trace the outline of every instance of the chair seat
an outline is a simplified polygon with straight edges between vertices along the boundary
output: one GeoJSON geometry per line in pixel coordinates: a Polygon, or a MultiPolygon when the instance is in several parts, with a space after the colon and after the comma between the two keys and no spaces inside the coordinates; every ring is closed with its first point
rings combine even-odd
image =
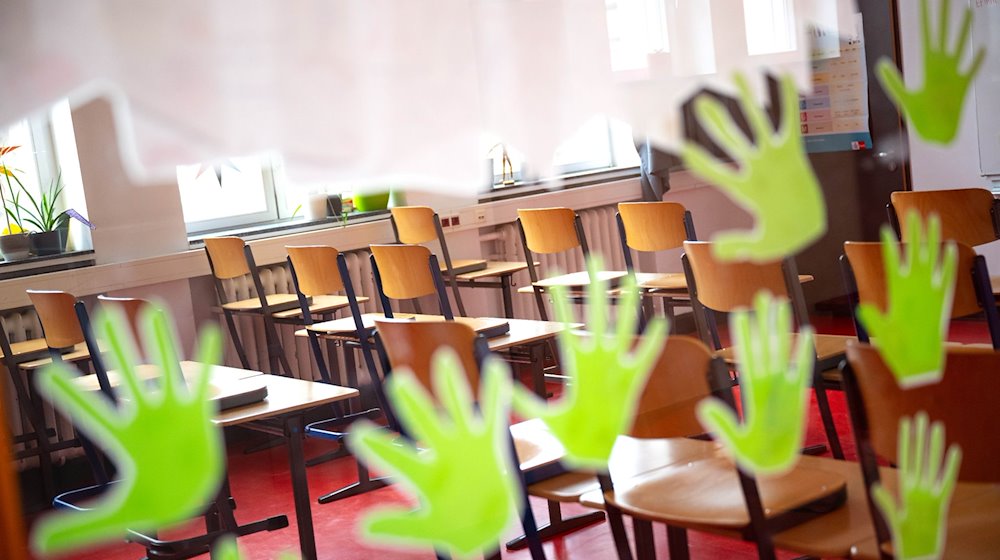
{"type": "MultiPolygon", "coordinates": [[[[47,356],[48,352],[48,347],[44,338],[39,338],[10,343],[12,353],[17,360],[33,359],[47,356]]],[[[2,351],[0,351],[0,357],[4,357],[2,351]]]]}
{"type": "MultiPolygon", "coordinates": [[[[488,266],[488,261],[481,259],[452,259],[452,268],[457,274],[462,274],[476,272],[483,270],[488,266]]],[[[442,260],[439,264],[439,269],[442,274],[447,275],[448,271],[447,263],[442,260]]]]}
{"type": "MultiPolygon", "coordinates": [[[[459,274],[455,277],[461,281],[474,281],[486,278],[510,275],[528,268],[526,262],[496,261],[487,261],[485,269],[459,274]]],[[[540,266],[537,262],[533,265],[540,266]]]]}
{"type": "MultiPolygon", "coordinates": [[[[90,355],[85,343],[79,343],[73,347],[71,351],[61,354],[62,360],[66,362],[76,362],[90,359],[90,355]]],[[[26,371],[32,371],[43,367],[52,363],[51,358],[46,357],[24,362],[19,364],[20,368],[26,371]]]]}
{"type": "Polygon", "coordinates": [[[687,283],[685,274],[681,273],[671,273],[649,274],[637,273],[637,279],[641,288],[655,290],[663,290],[687,292],[687,283]]]}
{"type": "MultiPolygon", "coordinates": [[[[609,462],[609,469],[613,481],[623,483],[635,476],[671,465],[714,457],[721,457],[723,452],[721,445],[711,442],[684,438],[661,438],[655,439],[637,438],[621,435],[617,440],[609,462]]],[[[599,491],[599,485],[593,473],[570,472],[531,485],[528,490],[531,495],[559,502],[577,502],[584,495],[590,492],[599,491]]]]}
{"type": "MultiPolygon", "coordinates": [[[[311,315],[324,315],[345,308],[349,307],[349,301],[346,296],[334,295],[317,295],[312,297],[312,302],[309,307],[311,315]]],[[[303,316],[299,307],[272,313],[273,318],[281,320],[299,319],[303,316]]],[[[356,299],[359,304],[369,301],[369,297],[359,296],[356,299]]]]}
{"type": "MultiPolygon", "coordinates": [[[[814,338],[817,354],[817,360],[821,362],[842,356],[846,353],[846,345],[848,340],[857,340],[856,337],[839,335],[815,334],[814,338]]],[[[716,356],[724,359],[727,363],[732,364],[736,363],[734,347],[726,347],[715,352],[716,356]]],[[[798,337],[796,334],[796,344],[798,337]]]]}
{"type": "MultiPolygon", "coordinates": [[[[259,312],[261,308],[260,298],[254,297],[224,304],[221,307],[226,310],[234,312],[259,312]]],[[[291,306],[298,306],[298,300],[297,295],[293,294],[270,294],[265,296],[269,307],[283,307],[287,309],[291,306]]]]}
{"type": "MultiPolygon", "coordinates": [[[[616,487],[615,491],[603,497],[611,500],[626,513],[645,519],[665,522],[687,528],[715,527],[738,529],[746,527],[750,522],[745,500],[735,465],[727,458],[717,457],[670,466],[644,474],[616,487]]],[[[775,516],[845,492],[846,480],[841,474],[799,464],[791,472],[775,477],[759,478],[758,483],[765,511],[770,516],[775,516]]]]}

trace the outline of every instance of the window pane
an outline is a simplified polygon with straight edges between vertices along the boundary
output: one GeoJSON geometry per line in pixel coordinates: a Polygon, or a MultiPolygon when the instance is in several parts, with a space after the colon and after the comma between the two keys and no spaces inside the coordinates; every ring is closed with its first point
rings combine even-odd
{"type": "Polygon", "coordinates": [[[797,46],[794,12],[792,0],[744,0],[744,16],[748,53],[750,56],[794,51],[797,46]]]}
{"type": "Polygon", "coordinates": [[[262,161],[266,161],[266,157],[238,157],[219,164],[212,164],[178,166],[177,173],[183,211],[186,223],[211,221],[220,219],[245,217],[251,221],[259,214],[269,212],[269,193],[264,180],[262,161]]]}
{"type": "Polygon", "coordinates": [[[607,23],[611,57],[612,70],[616,72],[647,69],[649,65],[648,58],[650,54],[670,52],[668,37],[665,0],[607,0],[607,23]]]}
{"type": "MultiPolygon", "coordinates": [[[[35,149],[30,126],[28,121],[21,121],[5,131],[0,131],[0,146],[19,146],[18,148],[4,155],[2,161],[3,165],[10,168],[28,191],[35,195],[39,193],[39,179],[35,153],[35,149]]],[[[5,196],[9,193],[5,176],[3,185],[5,196]]],[[[16,193],[18,188],[17,183],[10,181],[16,193]]]]}

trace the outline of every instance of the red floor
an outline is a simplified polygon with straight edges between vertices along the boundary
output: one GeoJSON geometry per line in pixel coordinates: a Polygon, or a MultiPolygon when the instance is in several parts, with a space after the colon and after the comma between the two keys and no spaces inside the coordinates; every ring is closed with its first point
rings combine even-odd
{"type": "MultiPolygon", "coordinates": [[[[239,539],[246,558],[273,560],[283,551],[295,551],[297,546],[290,480],[285,446],[249,455],[242,454],[245,443],[231,446],[229,455],[232,491],[238,505],[237,517],[242,523],[281,513],[289,514],[290,526],[278,531],[253,535],[239,539]]],[[[313,515],[320,559],[434,558],[431,552],[407,552],[368,546],[356,532],[356,523],[362,513],[373,506],[407,502],[396,489],[390,487],[323,506],[313,501],[313,515]]],[[[606,523],[601,523],[544,544],[548,559],[605,559],[615,557],[612,540],[606,523]]],[[[749,544],[696,532],[690,534],[691,558],[702,559],[756,558],[755,549],[749,544]]],[[[353,459],[344,458],[309,468],[309,485],[313,498],[354,480],[355,473],[353,459]]],[[[142,558],[143,550],[138,546],[121,544],[68,557],[84,560],[131,560],[142,558]]],[[[834,391],[829,393],[837,427],[848,458],[856,457],[842,392],[834,391]]],[[[989,342],[982,322],[956,322],[952,329],[952,340],[964,342],[989,342]]],[[[815,324],[820,332],[835,334],[853,334],[853,329],[842,319],[818,319],[815,324]]],[[[816,409],[813,403],[807,439],[807,444],[824,443],[825,439],[816,409]]],[[[317,454],[333,448],[329,442],[307,441],[307,455],[317,454]]],[[[544,501],[532,499],[533,510],[540,523],[548,518],[544,501]]],[[[665,533],[659,527],[656,532],[659,556],[666,557],[665,533]]],[[[518,559],[530,558],[526,551],[511,553],[504,550],[503,558],[518,559]]],[[[567,516],[588,511],[581,507],[568,506],[564,509],[567,516]]],[[[782,558],[794,558],[795,554],[784,554],[782,558]]],[[[519,532],[511,528],[511,538],[519,532]]]]}

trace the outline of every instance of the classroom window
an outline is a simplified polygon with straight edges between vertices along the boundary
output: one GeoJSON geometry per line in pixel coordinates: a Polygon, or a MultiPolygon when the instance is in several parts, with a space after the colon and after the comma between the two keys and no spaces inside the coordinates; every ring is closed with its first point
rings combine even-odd
{"type": "MultiPolygon", "coordinates": [[[[5,129],[0,128],[0,146],[19,146],[2,157],[2,164],[12,169],[25,190],[37,199],[44,192],[49,192],[57,180],[61,182],[64,191],[56,203],[56,211],[72,209],[87,217],[87,211],[69,103],[65,98],[53,105],[49,111],[15,123],[5,129]]],[[[91,239],[82,223],[70,220],[70,240],[75,250],[86,250],[91,248],[91,239]]],[[[0,176],[0,181],[8,207],[12,209],[10,186],[17,192],[21,187],[12,180],[10,185],[0,176]]],[[[30,204],[22,193],[20,200],[22,206],[30,204]]],[[[0,219],[0,230],[7,227],[6,219],[0,219]]],[[[31,230],[30,224],[24,223],[25,228],[31,230]]]]}
{"type": "Polygon", "coordinates": [[[744,0],[743,4],[747,46],[747,53],[752,56],[788,52],[796,50],[797,42],[795,16],[793,0],[744,0]]]}
{"type": "Polygon", "coordinates": [[[275,191],[275,156],[265,154],[252,156],[230,158],[220,162],[177,166],[177,177],[184,217],[189,233],[271,221],[279,218],[278,206],[275,191]]]}

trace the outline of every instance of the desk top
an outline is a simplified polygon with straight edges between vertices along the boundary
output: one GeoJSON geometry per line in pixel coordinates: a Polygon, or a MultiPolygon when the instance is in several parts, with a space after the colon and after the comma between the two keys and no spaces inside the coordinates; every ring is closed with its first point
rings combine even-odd
{"type": "MultiPolygon", "coordinates": [[[[487,265],[484,269],[456,275],[456,279],[463,281],[473,281],[485,278],[509,275],[528,268],[526,262],[494,261],[487,261],[487,265]]],[[[534,264],[538,266],[539,262],[534,264]]]]}
{"type": "MultiPolygon", "coordinates": [[[[499,322],[507,322],[510,330],[502,335],[487,339],[490,350],[499,351],[553,338],[566,327],[561,322],[518,319],[492,318],[476,318],[456,317],[455,321],[469,324],[474,330],[494,326],[499,322]]],[[[347,340],[354,339],[355,326],[353,318],[343,318],[312,325],[308,328],[328,338],[347,340]]],[[[443,315],[420,315],[396,313],[396,318],[412,318],[417,321],[444,321],[443,315]]],[[[363,325],[367,328],[374,328],[376,319],[385,318],[381,313],[362,314],[363,325]]],[[[299,336],[306,336],[307,332],[303,329],[294,333],[299,336]]],[[[575,323],[570,325],[571,328],[581,328],[583,324],[575,323]]]]}
{"type": "MultiPolygon", "coordinates": [[[[250,378],[263,375],[263,372],[219,365],[212,365],[210,372],[213,380],[226,383],[250,378]]],[[[136,367],[136,371],[139,378],[143,380],[151,380],[160,377],[160,367],[153,364],[143,364],[136,367]]],[[[180,361],[183,377],[190,382],[200,372],[202,364],[192,361],[180,361]]],[[[78,385],[87,390],[95,391],[100,389],[96,374],[90,374],[79,377],[76,381],[78,385]]],[[[114,370],[110,370],[107,376],[112,387],[118,387],[121,382],[120,374],[114,370]]]]}
{"type": "MultiPolygon", "coordinates": [[[[569,288],[578,288],[586,286],[590,284],[590,277],[588,271],[580,271],[572,273],[555,276],[532,283],[532,285],[543,288],[555,286],[563,286],[569,288]]],[[[627,275],[627,271],[598,271],[597,274],[598,279],[607,281],[613,286],[617,286],[619,280],[627,275]]]]}
{"type": "Polygon", "coordinates": [[[263,401],[223,411],[213,420],[217,425],[226,426],[237,425],[304,410],[327,404],[352,398],[359,395],[359,390],[323,383],[267,374],[262,374],[247,380],[256,383],[263,382],[267,387],[269,396],[263,401]]]}

